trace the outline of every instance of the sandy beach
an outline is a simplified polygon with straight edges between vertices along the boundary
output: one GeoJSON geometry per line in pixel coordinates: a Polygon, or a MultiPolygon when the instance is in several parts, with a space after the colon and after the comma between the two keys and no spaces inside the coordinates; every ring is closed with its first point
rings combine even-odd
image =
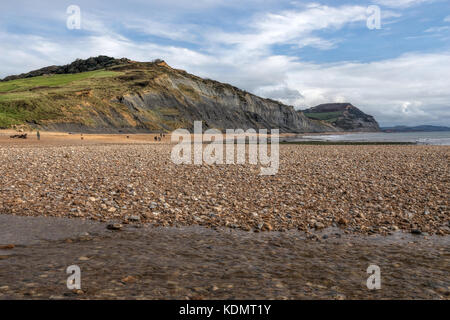
{"type": "Polygon", "coordinates": [[[170,141],[170,136],[166,136],[159,141],[155,141],[155,137],[160,137],[160,134],[107,134],[88,134],[59,132],[40,132],[41,138],[38,142],[36,131],[29,131],[19,132],[15,130],[0,130],[0,146],[8,146],[15,147],[32,146],[36,147],[49,146],[80,146],[104,144],[137,144],[142,143],[149,144],[166,142],[170,141]],[[27,139],[11,139],[10,136],[19,134],[27,134],[27,139]]]}

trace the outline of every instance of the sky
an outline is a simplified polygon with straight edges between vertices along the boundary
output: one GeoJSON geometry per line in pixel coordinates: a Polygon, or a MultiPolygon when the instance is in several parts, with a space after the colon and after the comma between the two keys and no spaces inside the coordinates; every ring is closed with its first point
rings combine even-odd
{"type": "Polygon", "coordinates": [[[375,117],[382,126],[403,125],[450,125],[450,0],[293,1],[271,0],[111,0],[107,1],[77,0],[33,1],[17,0],[0,2],[0,78],[52,65],[64,65],[76,59],[104,55],[141,61],[149,61],[159,58],[164,60],[172,67],[182,69],[199,76],[228,83],[263,97],[275,99],[301,110],[323,103],[349,102],[375,117]],[[72,10],[71,5],[79,8],[79,16],[72,10]]]}

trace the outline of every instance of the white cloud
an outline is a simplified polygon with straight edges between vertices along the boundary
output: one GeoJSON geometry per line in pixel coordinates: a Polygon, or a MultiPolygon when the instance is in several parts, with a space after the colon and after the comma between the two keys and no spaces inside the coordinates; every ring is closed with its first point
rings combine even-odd
{"type": "Polygon", "coordinates": [[[375,3],[389,7],[396,8],[405,8],[425,3],[430,3],[434,1],[435,0],[375,0],[375,3]]]}
{"type": "Polygon", "coordinates": [[[450,16],[446,16],[448,17],[444,18],[444,22],[450,22],[450,16]]]}
{"type": "Polygon", "coordinates": [[[439,54],[407,54],[395,59],[369,63],[342,63],[331,65],[321,65],[300,63],[296,64],[295,69],[287,75],[286,84],[292,88],[301,88],[304,98],[297,101],[298,105],[314,105],[325,102],[350,102],[360,107],[365,111],[373,115],[383,123],[396,123],[400,122],[408,124],[431,123],[450,123],[450,93],[446,88],[450,87],[450,80],[442,75],[450,73],[450,52],[439,54]]]}
{"type": "Polygon", "coordinates": [[[450,30],[450,26],[442,26],[440,27],[434,27],[426,29],[424,32],[429,33],[439,33],[445,31],[450,30]]]}
{"type": "Polygon", "coordinates": [[[250,29],[246,32],[232,33],[220,33],[212,35],[208,40],[231,45],[239,45],[244,51],[253,50],[257,50],[278,44],[293,44],[301,47],[307,45],[325,49],[333,47],[333,41],[328,39],[322,39],[313,35],[313,32],[326,29],[339,29],[351,23],[366,21],[367,17],[366,12],[367,8],[363,6],[352,6],[332,7],[315,4],[314,6],[310,5],[306,10],[300,11],[289,10],[274,14],[270,13],[256,16],[252,22],[248,23],[250,29]]]}
{"type": "Polygon", "coordinates": [[[259,89],[256,93],[262,96],[269,97],[276,100],[280,101],[286,104],[291,105],[295,104],[298,100],[304,100],[304,96],[296,89],[289,88],[287,85],[276,85],[269,87],[263,87],[259,89]]]}
{"type": "Polygon", "coordinates": [[[136,31],[143,34],[156,36],[168,39],[179,41],[184,41],[192,43],[198,42],[198,27],[194,25],[178,25],[170,23],[161,23],[157,21],[150,19],[129,19],[123,24],[127,29],[136,31]]]}

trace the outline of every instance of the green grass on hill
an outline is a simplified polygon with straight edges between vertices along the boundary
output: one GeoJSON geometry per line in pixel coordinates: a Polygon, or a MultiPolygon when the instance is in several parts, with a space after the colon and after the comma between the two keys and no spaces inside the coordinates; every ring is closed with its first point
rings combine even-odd
{"type": "Polygon", "coordinates": [[[50,101],[46,99],[39,99],[32,103],[28,101],[24,100],[17,103],[13,102],[7,102],[1,103],[0,99],[0,128],[6,128],[16,124],[20,124],[26,122],[30,122],[42,119],[50,119],[55,118],[59,116],[63,116],[61,112],[56,108],[52,107],[52,105],[50,101]]]}
{"type": "MultiPolygon", "coordinates": [[[[98,90],[106,95],[108,90],[116,90],[118,85],[114,80],[116,76],[121,76],[122,72],[99,70],[94,71],[74,74],[63,74],[44,76],[13,80],[5,82],[0,82],[0,128],[7,128],[17,124],[46,120],[59,119],[63,118],[73,110],[72,115],[77,115],[83,119],[83,110],[76,109],[80,102],[80,96],[75,95],[77,91],[90,90],[98,90]]],[[[94,105],[97,101],[90,101],[94,105]]]]}
{"type": "Polygon", "coordinates": [[[100,70],[95,71],[73,74],[59,74],[55,75],[34,77],[30,78],[13,80],[5,82],[0,82],[0,93],[8,93],[19,92],[28,90],[32,89],[36,89],[49,87],[53,87],[64,86],[71,83],[71,82],[83,80],[89,78],[97,78],[108,77],[117,75],[117,72],[100,70]]]}

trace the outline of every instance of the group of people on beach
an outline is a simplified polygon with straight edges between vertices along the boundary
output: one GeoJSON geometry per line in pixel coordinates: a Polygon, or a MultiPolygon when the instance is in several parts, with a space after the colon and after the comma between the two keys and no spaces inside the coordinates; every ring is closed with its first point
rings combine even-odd
{"type": "Polygon", "coordinates": [[[154,140],[159,142],[160,141],[165,137],[165,134],[164,133],[160,133],[159,136],[155,136],[154,139],[154,140]]]}

